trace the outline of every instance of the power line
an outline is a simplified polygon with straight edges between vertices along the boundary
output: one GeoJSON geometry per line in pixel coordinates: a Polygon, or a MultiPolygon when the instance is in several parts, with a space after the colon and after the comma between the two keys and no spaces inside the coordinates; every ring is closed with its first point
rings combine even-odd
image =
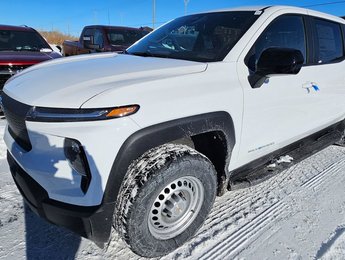
{"type": "Polygon", "coordinates": [[[156,13],[156,0],[152,0],[152,28],[155,29],[155,25],[156,13]]]}
{"type": "Polygon", "coordinates": [[[187,13],[187,9],[189,1],[190,0],[184,0],[184,15],[188,14],[187,13]]]}
{"type": "Polygon", "coordinates": [[[332,1],[334,2],[329,2],[316,4],[308,5],[300,6],[303,7],[309,7],[324,6],[329,5],[340,4],[345,3],[345,1],[332,1]]]}

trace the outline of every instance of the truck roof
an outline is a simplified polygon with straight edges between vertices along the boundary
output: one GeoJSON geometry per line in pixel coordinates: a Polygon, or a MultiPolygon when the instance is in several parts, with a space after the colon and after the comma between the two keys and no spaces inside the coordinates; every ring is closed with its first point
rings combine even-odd
{"type": "Polygon", "coordinates": [[[126,27],[122,26],[118,26],[102,25],[89,25],[84,27],[85,29],[88,28],[95,28],[112,29],[129,30],[143,30],[140,28],[126,27]]]}
{"type": "Polygon", "coordinates": [[[34,31],[34,29],[30,27],[24,26],[18,26],[8,25],[4,25],[0,24],[0,30],[8,30],[23,31],[34,31]]]}
{"type": "Polygon", "coordinates": [[[270,5],[272,6],[267,5],[263,5],[261,6],[246,6],[231,8],[227,8],[215,10],[207,11],[205,13],[219,12],[236,11],[263,11],[273,13],[280,10],[284,10],[288,9],[292,11],[303,11],[308,13],[309,15],[323,18],[333,20],[340,23],[345,23],[344,19],[341,18],[333,15],[322,12],[312,10],[301,7],[292,6],[278,5],[270,5]]]}

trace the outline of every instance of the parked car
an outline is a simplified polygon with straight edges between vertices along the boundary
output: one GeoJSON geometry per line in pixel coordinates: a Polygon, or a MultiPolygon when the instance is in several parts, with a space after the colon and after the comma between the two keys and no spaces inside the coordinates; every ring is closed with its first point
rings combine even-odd
{"type": "Polygon", "coordinates": [[[142,28],[119,27],[111,26],[107,26],[95,25],[93,26],[86,26],[83,30],[80,36],[79,41],[64,41],[63,46],[63,54],[67,56],[97,52],[122,52],[131,45],[147,34],[149,30],[145,30],[142,28]]]}
{"type": "Polygon", "coordinates": [[[0,25],[0,91],[2,91],[3,86],[8,79],[13,75],[32,65],[36,64],[40,62],[60,57],[62,56],[58,53],[54,52],[50,46],[38,32],[32,28],[24,26],[20,26],[0,25]]]}
{"type": "Polygon", "coordinates": [[[100,244],[108,242],[113,226],[135,253],[142,256],[155,257],[169,253],[189,240],[201,226],[211,209],[216,196],[240,187],[251,185],[263,180],[309,155],[334,143],[344,145],[345,93],[344,71],[345,67],[344,41],[345,21],[339,17],[300,8],[274,6],[258,8],[248,7],[189,15],[173,20],[156,30],[127,49],[126,54],[106,53],[61,59],[38,65],[12,78],[4,88],[3,105],[8,122],[4,138],[8,149],[8,160],[13,177],[26,202],[34,212],[53,223],[64,226],[100,244]]]}

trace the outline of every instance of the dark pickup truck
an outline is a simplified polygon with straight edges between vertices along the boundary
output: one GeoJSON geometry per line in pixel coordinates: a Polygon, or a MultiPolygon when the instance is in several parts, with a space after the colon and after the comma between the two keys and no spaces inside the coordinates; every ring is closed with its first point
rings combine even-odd
{"type": "Polygon", "coordinates": [[[37,31],[32,28],[24,26],[20,26],[0,25],[0,94],[1,96],[2,89],[6,81],[13,75],[32,65],[48,60],[61,57],[61,54],[54,52],[47,42],[45,40],[37,31]]]}
{"type": "Polygon", "coordinates": [[[122,52],[131,45],[147,34],[149,31],[142,28],[119,27],[113,26],[106,26],[96,25],[94,26],[85,26],[81,34],[79,41],[64,41],[63,46],[63,52],[64,56],[69,56],[74,55],[91,53],[96,52],[108,52],[112,51],[117,52],[122,52]]]}

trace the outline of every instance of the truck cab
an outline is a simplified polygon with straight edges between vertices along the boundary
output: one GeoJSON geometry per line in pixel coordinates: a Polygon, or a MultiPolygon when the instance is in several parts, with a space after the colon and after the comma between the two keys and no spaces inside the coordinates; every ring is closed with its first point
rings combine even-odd
{"type": "Polygon", "coordinates": [[[62,57],[59,53],[55,52],[40,34],[32,28],[25,26],[20,26],[0,25],[0,91],[1,91],[6,81],[12,76],[31,66],[40,62],[62,57]]]}
{"type": "Polygon", "coordinates": [[[65,56],[69,56],[73,55],[100,52],[122,52],[131,45],[137,41],[149,32],[142,28],[136,28],[113,26],[109,26],[93,25],[84,27],[78,42],[70,41],[65,41],[63,44],[63,52],[65,56]]]}

